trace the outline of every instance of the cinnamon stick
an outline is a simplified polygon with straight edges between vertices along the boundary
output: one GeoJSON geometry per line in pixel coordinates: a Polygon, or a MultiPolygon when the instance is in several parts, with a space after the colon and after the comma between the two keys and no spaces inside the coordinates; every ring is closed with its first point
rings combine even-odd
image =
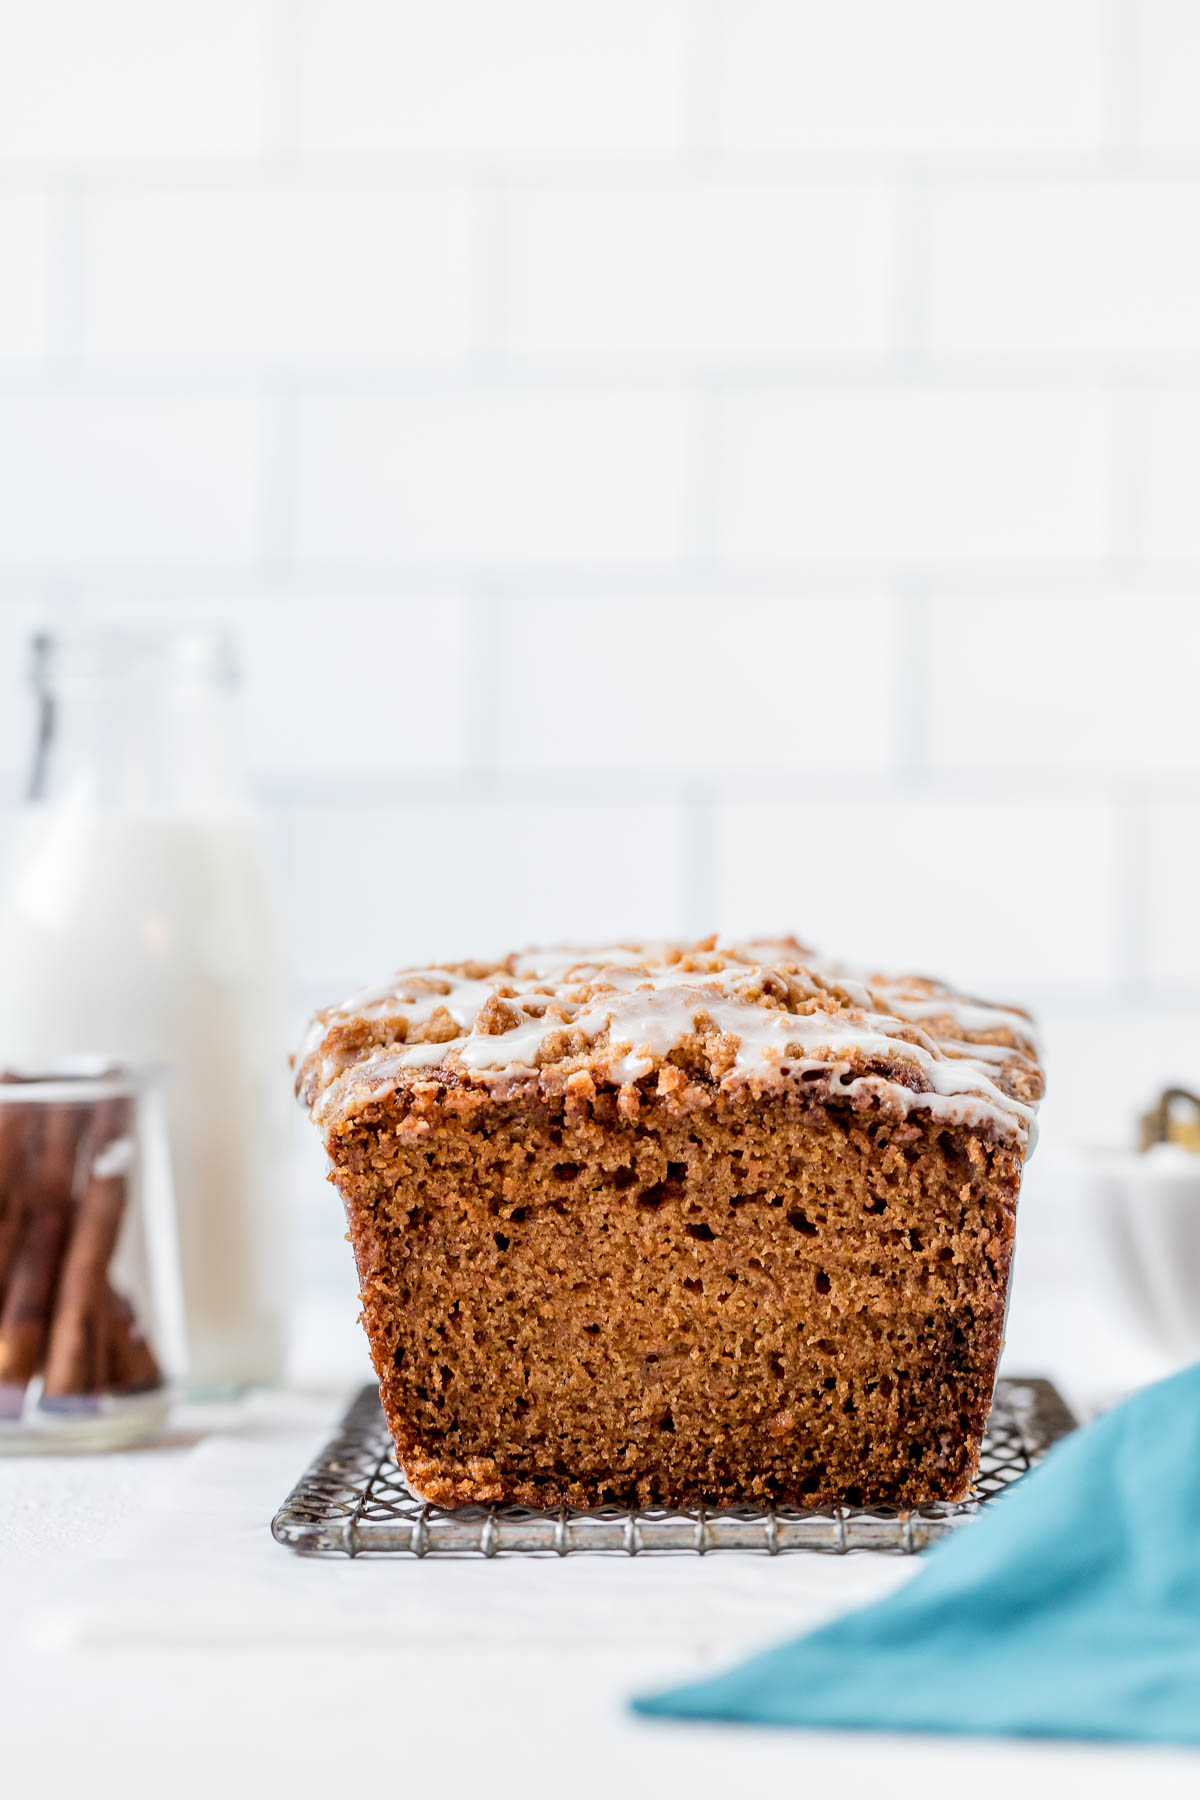
{"type": "Polygon", "coordinates": [[[65,1104],[46,1107],[36,1159],[30,1195],[0,1317],[0,1382],[19,1386],[30,1381],[40,1367],[48,1339],[62,1259],[70,1226],[75,1167],[87,1111],[82,1106],[65,1104]]]}
{"type": "Polygon", "coordinates": [[[111,1332],[107,1356],[108,1379],[112,1392],[128,1394],[146,1391],[162,1385],[163,1375],[151,1348],[138,1326],[132,1309],[124,1297],[109,1289],[109,1328],[111,1332]]]}
{"type": "MultiPolygon", "coordinates": [[[[29,1153],[35,1148],[40,1122],[37,1109],[5,1105],[0,1108],[0,1131],[4,1132],[0,1150],[0,1321],[4,1316],[12,1275],[24,1232],[31,1196],[31,1161],[29,1153]]],[[[24,1406],[26,1381],[13,1382],[0,1377],[0,1419],[19,1418],[24,1406]]],[[[7,1083],[9,1077],[0,1074],[0,1081],[7,1083]]]]}
{"type": "Polygon", "coordinates": [[[63,1265],[45,1361],[43,1392],[48,1399],[98,1392],[106,1383],[106,1370],[98,1347],[108,1325],[108,1270],[126,1205],[128,1174],[132,1153],[132,1107],[128,1099],[118,1098],[97,1104],[89,1144],[89,1168],[75,1212],[63,1265]]]}
{"type": "Polygon", "coordinates": [[[109,1273],[127,1201],[128,1172],[133,1154],[131,1100],[119,1097],[90,1108],[80,1104],[45,1106],[37,1103],[0,1109],[0,1416],[19,1416],[28,1382],[41,1371],[44,1401],[61,1406],[101,1393],[132,1394],[161,1386],[164,1376],[127,1300],[110,1286],[109,1273]],[[85,1167],[80,1171],[80,1148],[86,1130],[85,1167]]]}
{"type": "Polygon", "coordinates": [[[122,1332],[118,1296],[108,1287],[98,1321],[96,1337],[97,1380],[101,1391],[118,1393],[124,1376],[124,1360],[121,1348],[122,1332]]]}
{"type": "Polygon", "coordinates": [[[29,1151],[36,1121],[36,1108],[5,1103],[0,1105],[0,1314],[3,1309],[5,1296],[25,1219],[30,1189],[29,1151]]]}

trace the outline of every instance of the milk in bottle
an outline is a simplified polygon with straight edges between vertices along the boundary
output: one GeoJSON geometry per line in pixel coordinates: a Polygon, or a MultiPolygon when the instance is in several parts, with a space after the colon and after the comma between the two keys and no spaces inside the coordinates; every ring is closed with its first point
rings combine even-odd
{"type": "Polygon", "coordinates": [[[167,1110],[178,1215],[191,1386],[208,1391],[275,1379],[281,1374],[288,1290],[287,1172],[281,1146],[287,1078],[280,930],[256,826],[241,783],[232,734],[233,674],[228,644],[214,635],[94,632],[38,640],[34,650],[41,723],[30,796],[13,834],[0,901],[0,1062],[27,1063],[80,1053],[168,1064],[167,1110]]]}

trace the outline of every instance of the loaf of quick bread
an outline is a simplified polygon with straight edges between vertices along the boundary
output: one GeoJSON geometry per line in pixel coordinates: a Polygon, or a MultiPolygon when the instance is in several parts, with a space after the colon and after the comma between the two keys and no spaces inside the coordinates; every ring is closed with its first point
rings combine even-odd
{"type": "Polygon", "coordinates": [[[790,941],[725,946],[698,944],[533,951],[492,962],[412,969],[317,1016],[298,1059],[297,1089],[323,1137],[357,1257],[363,1316],[398,1457],[414,1490],[439,1504],[506,1501],[531,1505],[899,1504],[964,1498],[975,1474],[1001,1346],[1018,1191],[1043,1083],[1028,1015],[965,998],[931,979],[851,973],[790,941]]]}

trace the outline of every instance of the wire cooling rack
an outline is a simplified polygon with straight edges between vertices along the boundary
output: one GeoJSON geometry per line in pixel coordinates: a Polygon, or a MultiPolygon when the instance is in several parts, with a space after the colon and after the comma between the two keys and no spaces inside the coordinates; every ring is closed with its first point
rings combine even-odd
{"type": "Polygon", "coordinates": [[[805,1550],[838,1553],[859,1549],[913,1554],[976,1514],[981,1507],[1038,1462],[1053,1443],[1073,1429],[1075,1421],[1052,1383],[1042,1379],[1003,1379],[998,1382],[973,1496],[965,1502],[928,1504],[909,1511],[839,1507],[816,1510],[751,1507],[681,1511],[618,1508],[535,1510],[511,1505],[441,1508],[425,1502],[411,1492],[396,1461],[375,1388],[364,1388],[348,1410],[337,1433],[296,1485],[272,1521],[272,1534],[282,1545],[307,1554],[456,1555],[703,1552],[732,1549],[772,1554],[805,1550]]]}

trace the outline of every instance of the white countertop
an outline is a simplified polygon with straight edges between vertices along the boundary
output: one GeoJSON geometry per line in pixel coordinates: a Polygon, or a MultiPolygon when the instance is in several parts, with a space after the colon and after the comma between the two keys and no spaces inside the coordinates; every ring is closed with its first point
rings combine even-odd
{"type": "MultiPolygon", "coordinates": [[[[342,1296],[308,1309],[296,1387],[223,1407],[185,1409],[162,1444],[99,1458],[0,1458],[0,1791],[17,1799],[87,1794],[90,1800],[249,1794],[330,1797],[370,1786],[444,1795],[639,1794],[702,1796],[805,1789],[926,1797],[935,1786],[982,1797],[1048,1781],[1101,1796],[1141,1785],[1164,1797],[1197,1793],[1200,1756],[1094,1746],[761,1731],[634,1721],[623,1706],[628,1694],[700,1672],[835,1614],[911,1577],[912,1563],[876,1555],[463,1561],[299,1559],[270,1540],[268,1520],[367,1372],[342,1296]]],[[[1078,1407],[1110,1393],[1123,1353],[1100,1354],[1103,1320],[1036,1260],[1018,1288],[1010,1325],[1008,1368],[1054,1375],[1078,1407]]]]}

